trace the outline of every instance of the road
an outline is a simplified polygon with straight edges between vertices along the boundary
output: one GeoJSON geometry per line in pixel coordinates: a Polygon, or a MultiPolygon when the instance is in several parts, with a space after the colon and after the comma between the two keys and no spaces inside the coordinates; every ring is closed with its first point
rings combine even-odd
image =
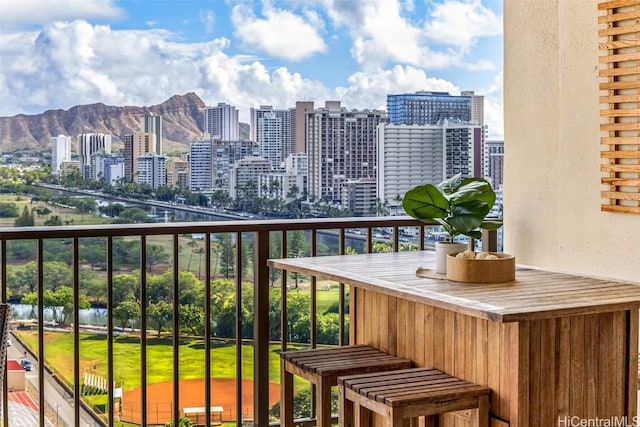
{"type": "MultiPolygon", "coordinates": [[[[45,400],[60,422],[60,426],[65,424],[72,427],[74,423],[74,416],[73,397],[56,381],[54,377],[45,370],[44,392],[45,400]]],[[[14,359],[19,360],[23,358],[26,350],[15,337],[11,336],[12,341],[12,345],[8,347],[7,359],[14,359]]],[[[34,390],[38,390],[38,364],[32,355],[28,354],[28,359],[33,363],[33,370],[25,373],[26,381],[30,383],[34,390]]],[[[81,423],[81,427],[99,427],[100,425],[94,421],[92,417],[81,407],[80,409],[81,423]]],[[[34,399],[38,404],[38,397],[34,395],[34,399]]]]}

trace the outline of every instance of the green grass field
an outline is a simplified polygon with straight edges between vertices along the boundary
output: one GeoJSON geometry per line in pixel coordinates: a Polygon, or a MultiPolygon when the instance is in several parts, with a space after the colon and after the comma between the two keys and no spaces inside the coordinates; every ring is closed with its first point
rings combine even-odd
{"type": "MultiPolygon", "coordinates": [[[[37,207],[44,208],[49,208],[52,212],[46,217],[39,217],[35,214],[35,226],[42,226],[49,216],[55,215],[59,216],[63,223],[68,220],[70,224],[77,225],[87,225],[108,224],[112,222],[107,218],[103,218],[98,215],[88,214],[80,214],[74,209],[64,208],[50,205],[42,201],[32,202],[28,196],[22,195],[18,195],[0,194],[0,202],[11,202],[17,204],[19,213],[22,213],[25,205],[29,209],[37,207]]],[[[0,218],[0,227],[13,227],[15,223],[15,218],[0,218]]]]}

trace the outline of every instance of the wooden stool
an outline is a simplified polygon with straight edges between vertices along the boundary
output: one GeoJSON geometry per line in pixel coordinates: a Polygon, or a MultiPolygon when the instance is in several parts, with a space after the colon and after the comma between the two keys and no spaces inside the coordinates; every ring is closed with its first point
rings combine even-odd
{"type": "Polygon", "coordinates": [[[331,423],[331,387],[337,385],[337,378],[341,376],[395,370],[411,367],[411,361],[390,355],[374,348],[367,346],[359,345],[357,346],[350,346],[283,352],[281,354],[281,373],[282,377],[281,392],[281,426],[290,427],[294,426],[293,417],[293,374],[297,375],[316,385],[316,401],[317,427],[329,427],[331,423]]]}
{"type": "Polygon", "coordinates": [[[487,427],[489,422],[489,388],[458,379],[435,369],[423,368],[415,368],[389,372],[351,376],[339,378],[340,408],[339,414],[341,427],[362,427],[369,424],[368,413],[365,409],[375,412],[383,417],[385,427],[402,427],[405,419],[427,416],[468,409],[477,409],[476,418],[478,427],[487,427]]]}

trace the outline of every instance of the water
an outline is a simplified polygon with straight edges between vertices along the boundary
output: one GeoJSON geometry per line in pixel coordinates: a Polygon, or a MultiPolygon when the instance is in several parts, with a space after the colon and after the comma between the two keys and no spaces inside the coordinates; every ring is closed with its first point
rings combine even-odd
{"type": "MultiPolygon", "coordinates": [[[[83,309],[79,310],[79,314],[80,324],[102,325],[103,327],[107,322],[107,310],[104,308],[92,308],[88,309],[83,309]]],[[[17,320],[24,320],[35,319],[37,316],[37,307],[33,307],[29,305],[21,304],[10,304],[13,310],[12,319],[17,320]]],[[[45,307],[44,312],[44,321],[53,321],[53,313],[51,309],[45,307]]]]}

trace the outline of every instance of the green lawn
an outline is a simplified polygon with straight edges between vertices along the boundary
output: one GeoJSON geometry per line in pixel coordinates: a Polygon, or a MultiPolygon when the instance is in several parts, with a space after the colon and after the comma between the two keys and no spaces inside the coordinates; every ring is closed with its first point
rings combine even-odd
{"type": "MultiPolygon", "coordinates": [[[[135,389],[140,386],[140,349],[139,338],[134,336],[115,337],[114,344],[114,376],[117,383],[123,382],[125,390],[135,389]]],[[[72,334],[52,332],[45,332],[45,358],[47,363],[72,383],[73,379],[73,341],[72,334]]],[[[147,339],[147,383],[171,381],[173,372],[173,358],[170,338],[151,338],[147,339]]],[[[88,333],[80,333],[80,370],[82,374],[85,369],[93,369],[96,374],[106,376],[107,370],[107,336],[88,333]]],[[[180,379],[202,378],[204,374],[204,339],[181,339],[179,350],[180,364],[180,379]]],[[[236,346],[232,343],[216,342],[212,344],[211,363],[212,376],[218,378],[235,378],[236,372],[236,346]]],[[[242,370],[244,378],[251,378],[253,374],[253,347],[249,345],[242,345],[242,370]]],[[[280,345],[273,345],[271,349],[270,364],[270,380],[279,383],[280,364],[279,359],[280,345]]],[[[19,332],[19,338],[34,350],[37,346],[37,332],[19,332]]]]}
{"type": "MultiPolygon", "coordinates": [[[[80,214],[74,209],[63,208],[50,205],[42,201],[32,202],[30,197],[23,195],[0,194],[0,202],[14,202],[18,207],[19,213],[22,213],[25,205],[30,209],[35,207],[48,208],[53,212],[46,217],[39,217],[35,214],[35,226],[42,226],[47,218],[53,215],[58,215],[63,222],[68,221],[74,225],[91,225],[111,223],[109,219],[100,217],[99,215],[87,214],[80,214]]],[[[15,218],[0,218],[0,227],[12,227],[15,223],[15,218]]]]}

